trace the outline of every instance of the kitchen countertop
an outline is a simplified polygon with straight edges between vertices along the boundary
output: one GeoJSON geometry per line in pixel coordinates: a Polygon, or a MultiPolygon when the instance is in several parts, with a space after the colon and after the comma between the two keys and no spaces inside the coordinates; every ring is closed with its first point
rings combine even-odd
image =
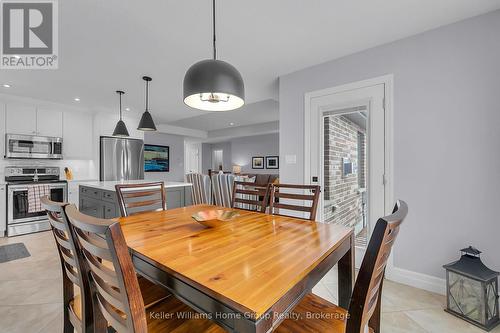
{"type": "Polygon", "coordinates": [[[74,179],[70,180],[65,180],[69,183],[78,183],[95,182],[99,182],[99,180],[95,179],[74,179]]]}
{"type": "MultiPolygon", "coordinates": [[[[120,184],[141,184],[155,181],[141,180],[127,180],[125,181],[102,181],[86,182],[82,184],[83,186],[97,188],[103,190],[111,191],[115,191],[115,185],[120,184]]],[[[185,187],[192,186],[192,183],[180,182],[176,182],[166,181],[164,183],[166,188],[185,187]]]]}

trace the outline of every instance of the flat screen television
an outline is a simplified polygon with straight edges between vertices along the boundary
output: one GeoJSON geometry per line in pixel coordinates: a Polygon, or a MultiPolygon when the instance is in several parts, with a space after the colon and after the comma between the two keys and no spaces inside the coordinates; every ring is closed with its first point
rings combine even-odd
{"type": "Polygon", "coordinates": [[[169,172],[169,146],[154,145],[148,144],[144,144],[144,150],[145,172],[169,172]]]}

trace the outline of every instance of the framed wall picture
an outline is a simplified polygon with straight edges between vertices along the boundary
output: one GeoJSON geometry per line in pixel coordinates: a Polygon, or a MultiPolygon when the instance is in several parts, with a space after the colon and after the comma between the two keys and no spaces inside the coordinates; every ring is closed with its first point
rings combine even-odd
{"type": "Polygon", "coordinates": [[[252,169],[264,169],[264,157],[252,157],[252,169]]]}
{"type": "Polygon", "coordinates": [[[279,156],[266,156],[266,169],[279,169],[279,156]]]}
{"type": "Polygon", "coordinates": [[[169,172],[169,146],[165,146],[145,144],[144,147],[144,154],[145,172],[169,172]]]}

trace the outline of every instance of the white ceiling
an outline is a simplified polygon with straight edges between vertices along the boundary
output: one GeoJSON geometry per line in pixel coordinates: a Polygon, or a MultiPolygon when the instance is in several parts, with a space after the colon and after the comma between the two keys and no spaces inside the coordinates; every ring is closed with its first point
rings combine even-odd
{"type": "MultiPolygon", "coordinates": [[[[231,118],[189,109],[182,102],[182,82],[185,71],[194,62],[211,56],[211,0],[150,0],[146,1],[114,0],[59,0],[59,70],[5,70],[1,72],[0,83],[10,83],[13,87],[2,92],[68,104],[77,103],[72,100],[77,96],[81,98],[80,105],[96,110],[116,110],[117,100],[114,90],[125,89],[124,104],[137,113],[143,110],[144,87],[141,77],[144,73],[152,76],[151,91],[151,110],[158,123],[174,122],[184,118],[192,118],[177,122],[193,128],[213,129],[219,126],[211,120],[222,117],[227,124],[231,118]]],[[[296,70],[419,33],[436,27],[500,8],[500,0],[272,0],[218,0],[218,55],[238,68],[244,77],[247,103],[263,102],[235,114],[235,122],[273,121],[276,117],[275,112],[270,112],[265,120],[257,106],[269,107],[271,99],[278,100],[278,77],[296,70]]]]}
{"type": "Polygon", "coordinates": [[[279,107],[278,102],[272,99],[266,100],[245,105],[239,109],[225,112],[205,112],[204,114],[193,117],[181,119],[170,123],[171,125],[207,131],[211,131],[230,127],[234,126],[235,127],[264,123],[279,120],[279,107]]]}

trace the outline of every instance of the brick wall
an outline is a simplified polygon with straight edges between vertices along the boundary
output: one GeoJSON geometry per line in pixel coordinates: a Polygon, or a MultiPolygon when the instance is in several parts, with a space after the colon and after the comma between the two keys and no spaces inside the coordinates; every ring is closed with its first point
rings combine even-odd
{"type": "Polygon", "coordinates": [[[350,226],[362,221],[362,197],[358,190],[360,189],[360,183],[364,184],[365,169],[365,156],[358,156],[359,153],[364,154],[365,150],[365,140],[364,130],[343,116],[330,116],[324,118],[324,139],[325,143],[324,148],[324,210],[325,223],[337,223],[350,226]],[[357,172],[348,175],[344,177],[342,173],[342,158],[349,158],[354,165],[357,165],[357,172]],[[358,148],[358,142],[361,142],[361,147],[358,148]],[[357,135],[361,132],[364,135],[357,135]],[[359,177],[363,177],[360,181],[359,177]]]}

